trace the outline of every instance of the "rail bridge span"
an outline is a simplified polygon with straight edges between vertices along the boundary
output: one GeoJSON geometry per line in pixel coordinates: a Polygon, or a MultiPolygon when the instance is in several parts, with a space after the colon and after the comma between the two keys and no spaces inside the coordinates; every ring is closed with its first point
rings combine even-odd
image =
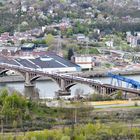
{"type": "Polygon", "coordinates": [[[5,63],[0,63],[0,75],[4,75],[7,71],[12,70],[16,71],[22,75],[24,77],[25,81],[25,85],[26,87],[30,87],[35,86],[35,82],[38,78],[43,77],[48,77],[50,78],[58,84],[60,88],[61,89],[57,92],[58,96],[70,95],[71,93],[70,88],[78,83],[89,85],[89,86],[94,88],[95,91],[101,94],[110,94],[115,91],[120,90],[126,93],[130,93],[140,95],[140,90],[138,89],[133,88],[128,88],[117,86],[112,85],[110,84],[106,84],[99,82],[99,81],[87,78],[80,77],[78,76],[70,75],[62,73],[58,73],[44,72],[36,69],[24,67],[19,66],[15,65],[13,65],[5,63]]]}

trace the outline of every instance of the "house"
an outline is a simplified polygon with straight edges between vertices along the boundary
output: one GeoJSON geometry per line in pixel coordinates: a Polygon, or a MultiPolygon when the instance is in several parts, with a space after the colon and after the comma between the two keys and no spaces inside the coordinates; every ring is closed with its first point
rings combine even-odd
{"type": "Polygon", "coordinates": [[[112,40],[108,41],[106,41],[105,44],[106,45],[109,47],[113,47],[114,41],[112,40]]]}
{"type": "Polygon", "coordinates": [[[94,29],[94,33],[100,34],[100,29],[96,28],[94,29]]]}
{"type": "Polygon", "coordinates": [[[74,55],[72,58],[72,62],[75,63],[80,66],[82,70],[86,69],[90,69],[93,68],[93,67],[95,64],[94,60],[95,62],[95,57],[90,55],[74,55]]]}
{"type": "Polygon", "coordinates": [[[140,32],[135,32],[133,36],[131,33],[127,33],[127,37],[125,38],[127,38],[127,42],[130,43],[131,48],[132,47],[136,47],[140,45],[140,32]]]}
{"type": "Polygon", "coordinates": [[[33,51],[34,48],[35,50],[35,44],[31,43],[26,43],[22,45],[21,48],[22,51],[33,51]]]}
{"type": "Polygon", "coordinates": [[[77,37],[77,41],[85,41],[86,38],[84,34],[78,34],[77,37]]]}

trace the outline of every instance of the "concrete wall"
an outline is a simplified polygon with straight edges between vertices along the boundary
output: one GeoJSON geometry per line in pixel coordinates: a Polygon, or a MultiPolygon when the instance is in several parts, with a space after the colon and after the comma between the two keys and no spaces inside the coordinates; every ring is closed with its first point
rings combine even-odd
{"type": "Polygon", "coordinates": [[[81,68],[79,67],[67,67],[63,68],[41,68],[43,69],[39,68],[37,69],[45,72],[77,72],[81,71],[81,68]]]}

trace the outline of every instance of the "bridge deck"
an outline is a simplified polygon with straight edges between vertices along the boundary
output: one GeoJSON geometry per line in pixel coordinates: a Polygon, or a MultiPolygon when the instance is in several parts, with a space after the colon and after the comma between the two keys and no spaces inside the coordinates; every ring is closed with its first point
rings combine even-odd
{"type": "Polygon", "coordinates": [[[140,94],[140,90],[136,89],[128,88],[123,87],[115,86],[108,84],[103,84],[102,86],[106,88],[112,88],[113,89],[122,91],[135,94],[140,94]]]}
{"type": "Polygon", "coordinates": [[[0,63],[0,67],[6,69],[20,71],[27,73],[26,72],[34,74],[40,76],[38,75],[49,77],[54,77],[62,79],[67,79],[73,82],[76,82],[86,84],[92,86],[97,86],[99,87],[112,89],[116,90],[120,90],[122,91],[131,93],[136,94],[140,94],[140,90],[139,90],[128,88],[116,86],[114,86],[110,84],[104,84],[100,82],[98,82],[94,80],[88,78],[84,78],[76,76],[64,74],[58,73],[52,73],[40,71],[33,68],[26,68],[18,66],[8,64],[4,63],[0,63]]]}

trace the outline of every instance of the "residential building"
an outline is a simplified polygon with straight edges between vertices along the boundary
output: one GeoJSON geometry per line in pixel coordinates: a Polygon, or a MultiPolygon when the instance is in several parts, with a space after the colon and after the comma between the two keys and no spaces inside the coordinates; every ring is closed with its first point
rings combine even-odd
{"type": "Polygon", "coordinates": [[[80,42],[85,41],[86,38],[84,34],[78,34],[77,37],[77,41],[82,41],[80,42]]]}
{"type": "Polygon", "coordinates": [[[77,64],[81,67],[82,70],[86,69],[90,69],[94,67],[95,66],[95,62],[96,58],[94,56],[88,55],[74,55],[72,58],[72,62],[76,63],[77,64]]]}
{"type": "Polygon", "coordinates": [[[140,45],[140,32],[135,32],[133,36],[131,33],[127,33],[127,42],[130,43],[131,48],[132,47],[136,47],[140,45]]]}

